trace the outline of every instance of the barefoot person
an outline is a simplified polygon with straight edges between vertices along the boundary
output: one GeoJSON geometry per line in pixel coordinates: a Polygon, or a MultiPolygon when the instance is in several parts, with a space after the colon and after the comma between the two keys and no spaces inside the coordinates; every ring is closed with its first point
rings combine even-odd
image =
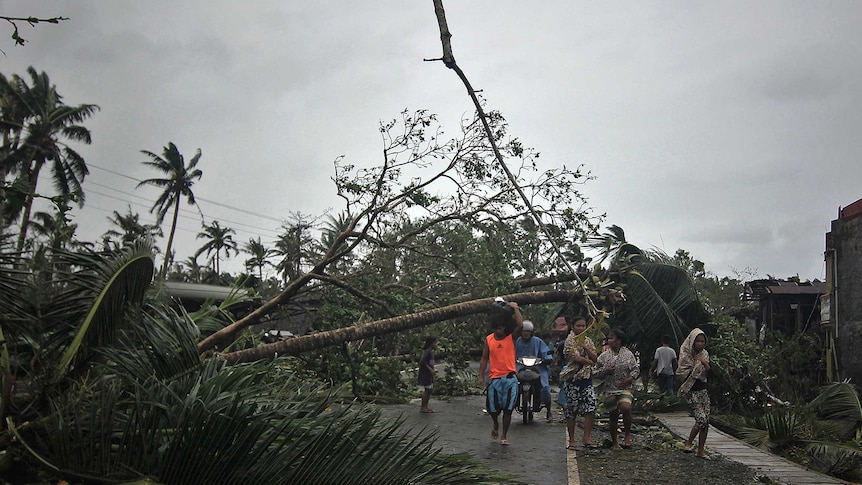
{"type": "Polygon", "coordinates": [[[478,378],[480,387],[485,387],[485,372],[490,363],[489,382],[486,389],[486,408],[493,421],[491,436],[495,441],[499,436],[501,445],[509,445],[507,434],[511,421],[512,412],[516,404],[518,388],[515,358],[515,342],[521,335],[523,320],[519,307],[516,302],[508,302],[498,299],[489,310],[492,333],[485,337],[478,378]],[[499,416],[502,411],[502,430],[500,430],[499,416]]]}
{"type": "Polygon", "coordinates": [[[638,377],[640,371],[636,358],[628,348],[624,347],[625,339],[625,333],[619,328],[610,330],[607,339],[608,349],[599,354],[596,365],[594,375],[604,380],[599,389],[603,394],[603,403],[609,414],[609,424],[612,447],[616,449],[623,448],[631,448],[633,441],[631,433],[632,413],[631,407],[633,398],[632,389],[634,380],[638,377]],[[623,418],[624,441],[621,446],[618,440],[618,418],[621,413],[623,418]]]}
{"type": "Polygon", "coordinates": [[[437,348],[438,340],[437,336],[428,336],[425,341],[422,355],[419,362],[418,379],[418,384],[422,392],[420,412],[425,413],[433,413],[434,411],[429,407],[429,403],[432,391],[435,374],[435,357],[434,352],[437,348]]]}
{"type": "Polygon", "coordinates": [[[576,420],[579,413],[584,415],[583,438],[583,448],[592,448],[596,447],[591,438],[596,408],[596,402],[592,379],[592,371],[597,359],[595,346],[591,339],[585,335],[581,336],[585,331],[587,326],[585,318],[581,316],[576,316],[571,319],[572,324],[571,330],[565,341],[564,350],[567,365],[566,370],[561,376],[566,394],[564,413],[568,436],[567,450],[576,449],[575,436],[576,420]]]}
{"type": "Polygon", "coordinates": [[[694,328],[682,343],[677,374],[683,381],[679,389],[679,395],[685,397],[691,409],[695,422],[685,443],[684,451],[691,454],[694,438],[698,437],[697,457],[710,460],[704,449],[709,427],[710,401],[706,386],[707,375],[710,370],[709,355],[705,348],[706,340],[704,332],[698,328],[694,328]]]}

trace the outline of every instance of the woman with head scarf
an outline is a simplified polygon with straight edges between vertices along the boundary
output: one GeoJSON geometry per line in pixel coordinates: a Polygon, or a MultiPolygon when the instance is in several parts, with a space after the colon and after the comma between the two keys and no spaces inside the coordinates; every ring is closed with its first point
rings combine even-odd
{"type": "Polygon", "coordinates": [[[704,449],[709,427],[710,402],[706,387],[707,375],[710,370],[709,355],[705,348],[706,340],[704,332],[698,328],[694,328],[681,345],[679,355],[679,364],[676,374],[683,381],[679,389],[679,395],[684,396],[689,404],[695,419],[695,423],[685,443],[684,451],[691,454],[694,439],[698,436],[698,445],[697,456],[706,460],[710,460],[704,449]]]}

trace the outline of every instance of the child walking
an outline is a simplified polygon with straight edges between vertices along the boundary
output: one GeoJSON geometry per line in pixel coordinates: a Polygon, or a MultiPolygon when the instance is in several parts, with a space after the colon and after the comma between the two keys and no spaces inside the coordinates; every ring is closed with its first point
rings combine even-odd
{"type": "Polygon", "coordinates": [[[425,413],[433,413],[434,411],[429,407],[429,403],[432,391],[435,374],[435,357],[434,352],[437,348],[438,340],[437,336],[428,336],[425,341],[422,355],[419,362],[418,379],[418,385],[422,393],[420,412],[425,413]]]}

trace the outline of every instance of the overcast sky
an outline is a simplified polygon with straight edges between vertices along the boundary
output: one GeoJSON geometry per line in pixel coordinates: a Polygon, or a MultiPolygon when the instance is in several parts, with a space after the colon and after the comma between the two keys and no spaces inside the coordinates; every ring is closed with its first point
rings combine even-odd
{"type": "MultiPolygon", "coordinates": [[[[707,270],[722,276],[747,271],[749,275],[824,279],[824,239],[839,208],[862,198],[862,1],[583,2],[577,1],[451,0],[444,2],[456,61],[493,109],[500,110],[510,123],[510,133],[540,152],[541,168],[583,165],[597,178],[581,188],[596,211],[607,213],[606,224],[622,226],[630,243],[671,253],[682,247],[706,263],[707,270]]],[[[77,147],[92,169],[85,182],[86,208],[76,214],[80,238],[93,239],[111,227],[107,219],[114,210],[124,214],[128,204],[146,220],[158,189],[135,189],[138,180],[159,176],[143,165],[143,149],[159,153],[170,140],[189,158],[200,148],[203,178],[193,187],[206,217],[236,230],[238,243],[259,236],[266,242],[274,240],[282,220],[297,212],[314,216],[342,209],[332,184],[333,162],[340,155],[359,165],[375,165],[381,146],[377,123],[395,118],[402,109],[429,109],[453,135],[462,116],[474,110],[458,77],[440,63],[422,61],[442,55],[432,0],[316,1],[62,1],[0,0],[0,16],[69,17],[58,25],[20,26],[26,47],[13,46],[10,26],[0,23],[0,73],[25,75],[28,66],[47,72],[67,104],[97,103],[102,109],[84,124],[92,131],[93,145],[77,147]]],[[[187,259],[199,246],[200,221],[188,206],[178,231],[177,260],[187,259]]]]}

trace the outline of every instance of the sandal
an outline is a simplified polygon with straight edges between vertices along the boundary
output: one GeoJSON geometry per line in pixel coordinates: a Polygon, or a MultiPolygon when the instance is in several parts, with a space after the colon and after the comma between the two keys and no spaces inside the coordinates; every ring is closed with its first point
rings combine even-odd
{"type": "Polygon", "coordinates": [[[491,434],[491,438],[492,440],[496,440],[498,437],[498,430],[492,428],[491,434]]]}
{"type": "Polygon", "coordinates": [[[509,441],[506,439],[502,439],[501,438],[500,443],[502,446],[506,446],[510,445],[509,441]]]}
{"type": "Polygon", "coordinates": [[[711,461],[711,457],[709,455],[705,454],[702,455],[700,454],[695,455],[699,458],[709,461],[711,461]]]}
{"type": "Polygon", "coordinates": [[[586,449],[599,449],[600,447],[601,446],[595,443],[584,443],[583,447],[586,449]]]}

